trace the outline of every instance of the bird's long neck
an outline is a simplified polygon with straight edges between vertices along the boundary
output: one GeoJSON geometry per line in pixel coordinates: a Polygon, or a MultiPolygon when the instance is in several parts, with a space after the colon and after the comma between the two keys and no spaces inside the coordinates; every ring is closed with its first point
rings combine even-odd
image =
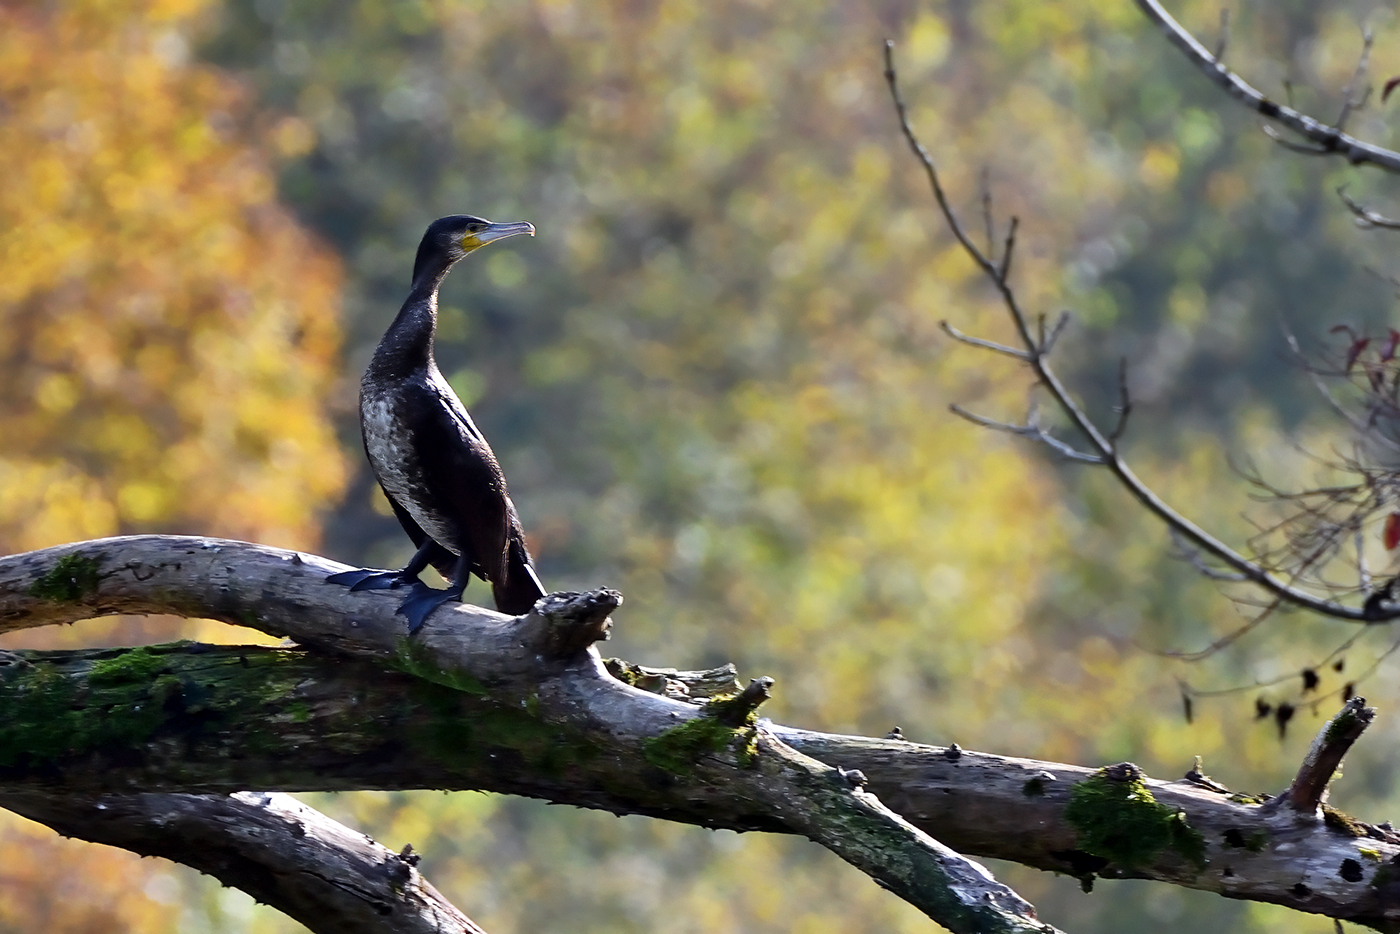
{"type": "Polygon", "coordinates": [[[398,379],[429,368],[433,363],[433,343],[436,325],[438,289],[453,263],[440,255],[428,254],[420,247],[410,294],[378,345],[365,376],[366,380],[398,379]]]}

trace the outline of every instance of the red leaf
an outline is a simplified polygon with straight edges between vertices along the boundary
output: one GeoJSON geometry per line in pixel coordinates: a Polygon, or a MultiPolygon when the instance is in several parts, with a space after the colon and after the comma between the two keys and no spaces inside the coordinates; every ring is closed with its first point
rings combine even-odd
{"type": "Polygon", "coordinates": [[[1383,87],[1381,98],[1383,104],[1396,86],[1400,86],[1400,77],[1393,77],[1387,81],[1383,87]]]}
{"type": "Polygon", "coordinates": [[[1400,513],[1392,512],[1386,519],[1383,532],[1383,545],[1388,550],[1393,550],[1400,545],[1400,513]]]}
{"type": "Polygon", "coordinates": [[[1370,343],[1370,338],[1361,338],[1354,341],[1349,349],[1346,361],[1346,372],[1350,372],[1357,361],[1361,354],[1370,343]]]}
{"type": "Polygon", "coordinates": [[[1383,345],[1380,358],[1381,362],[1388,362],[1394,358],[1397,350],[1397,346],[1400,346],[1400,332],[1393,328],[1388,329],[1388,336],[1386,341],[1383,345]]]}

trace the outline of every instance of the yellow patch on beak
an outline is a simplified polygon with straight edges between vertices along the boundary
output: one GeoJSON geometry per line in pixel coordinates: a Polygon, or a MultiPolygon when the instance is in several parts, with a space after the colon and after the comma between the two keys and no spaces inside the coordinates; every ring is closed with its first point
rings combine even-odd
{"type": "Polygon", "coordinates": [[[512,223],[491,223],[481,230],[465,234],[460,242],[464,251],[470,252],[496,240],[503,239],[521,234],[535,235],[535,228],[528,222],[516,222],[512,223]]]}

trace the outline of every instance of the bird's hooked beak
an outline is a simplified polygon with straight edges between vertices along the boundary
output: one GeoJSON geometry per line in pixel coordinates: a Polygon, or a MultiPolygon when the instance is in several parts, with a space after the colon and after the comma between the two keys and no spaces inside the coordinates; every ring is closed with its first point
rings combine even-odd
{"type": "Polygon", "coordinates": [[[491,242],[522,234],[535,235],[535,228],[530,222],[514,222],[512,223],[490,223],[483,229],[465,234],[461,242],[461,246],[466,252],[470,252],[491,242]]]}

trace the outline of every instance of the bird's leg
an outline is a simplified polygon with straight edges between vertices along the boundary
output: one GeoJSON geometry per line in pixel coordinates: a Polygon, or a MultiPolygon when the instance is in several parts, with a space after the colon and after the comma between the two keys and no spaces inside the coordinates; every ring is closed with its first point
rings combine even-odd
{"type": "Polygon", "coordinates": [[[399,571],[368,569],[360,569],[338,573],[325,578],[329,582],[349,586],[352,591],[387,589],[394,589],[417,580],[418,576],[427,566],[436,543],[430,538],[426,538],[405,567],[399,571]]]}
{"type": "Polygon", "coordinates": [[[465,554],[458,558],[449,587],[444,590],[438,590],[431,588],[419,581],[415,581],[410,593],[399,607],[398,612],[406,617],[409,623],[409,635],[416,633],[431,612],[446,602],[461,601],[470,576],[470,560],[465,554]]]}

